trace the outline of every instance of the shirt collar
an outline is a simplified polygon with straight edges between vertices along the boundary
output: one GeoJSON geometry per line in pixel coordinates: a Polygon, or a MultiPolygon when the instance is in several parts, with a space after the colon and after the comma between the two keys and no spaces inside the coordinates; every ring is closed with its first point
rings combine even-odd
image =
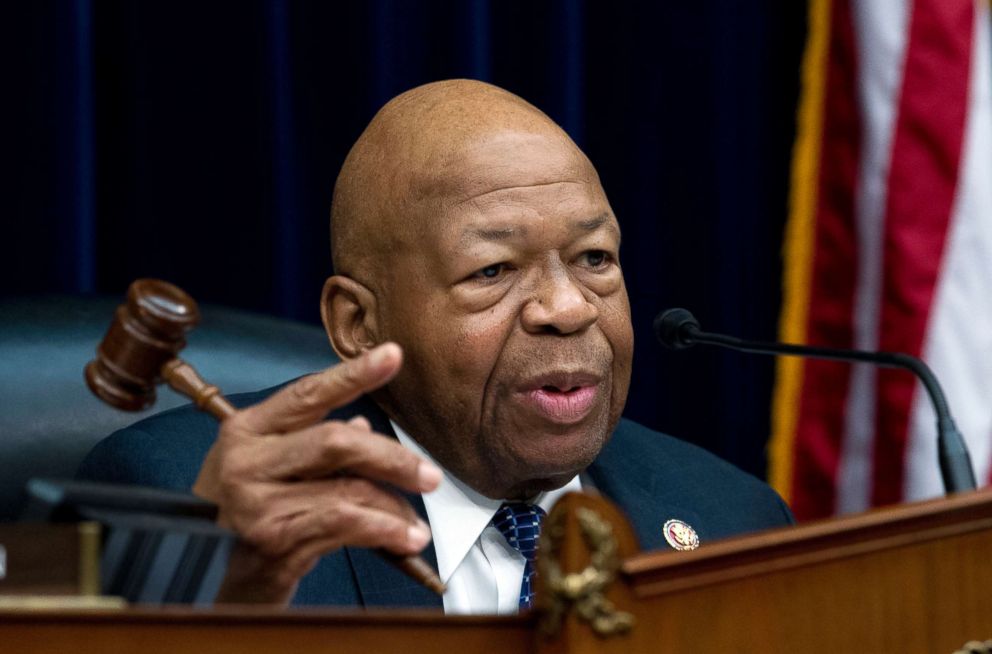
{"type": "MultiPolygon", "coordinates": [[[[490,522],[503,501],[486,497],[475,491],[437,463],[425,449],[394,422],[390,422],[401,444],[438,466],[443,471],[443,477],[437,489],[422,496],[431,528],[438,565],[438,571],[442,582],[447,583],[490,522]]],[[[564,493],[581,491],[581,485],[578,475],[560,488],[539,494],[532,502],[538,505],[547,512],[564,493]]]]}

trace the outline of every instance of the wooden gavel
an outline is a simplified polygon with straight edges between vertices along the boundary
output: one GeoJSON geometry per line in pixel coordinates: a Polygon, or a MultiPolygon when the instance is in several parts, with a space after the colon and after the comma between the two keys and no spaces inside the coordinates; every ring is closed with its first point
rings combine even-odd
{"type": "MultiPolygon", "coordinates": [[[[156,385],[164,381],[173,390],[192,399],[199,408],[223,421],[237,411],[224,397],[218,388],[205,382],[193,367],[177,356],[186,344],[185,335],[201,320],[197,303],[182,289],[161,280],[139,278],[129,286],[126,302],[116,309],[113,321],[104,338],[97,348],[97,357],[85,367],[85,379],[92,392],[103,401],[122,410],[137,411],[150,407],[156,399],[156,385]]],[[[417,581],[438,594],[443,594],[444,587],[435,570],[420,557],[402,557],[383,550],[375,551],[417,581]]]]}
{"type": "Polygon", "coordinates": [[[90,390],[106,403],[123,410],[137,411],[150,407],[156,400],[156,385],[163,381],[175,391],[192,399],[199,408],[222,420],[232,415],[236,410],[223,396],[217,387],[206,383],[194,368],[177,356],[186,343],[185,336],[201,319],[197,303],[181,289],[164,281],[152,279],[139,279],[129,286],[126,303],[117,308],[112,324],[97,350],[97,357],[85,367],[85,377],[90,390]]]}

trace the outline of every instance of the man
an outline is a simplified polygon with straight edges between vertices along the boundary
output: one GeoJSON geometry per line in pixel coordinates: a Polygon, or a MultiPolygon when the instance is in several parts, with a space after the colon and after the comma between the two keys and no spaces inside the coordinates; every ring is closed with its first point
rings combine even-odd
{"type": "Polygon", "coordinates": [[[331,342],[344,363],[269,393],[239,399],[247,407],[217,428],[189,409],[153,418],[112,436],[93,452],[80,473],[87,477],[188,488],[199,466],[192,491],[219,504],[221,522],[239,532],[246,544],[232,562],[224,594],[237,600],[367,605],[436,605],[441,602],[362,548],[381,547],[406,556],[423,550],[449,586],[443,604],[448,612],[511,612],[526,604],[530,564],[498,528],[510,510],[534,504],[546,510],[564,490],[597,489],[629,513],[643,548],[667,547],[662,528],[672,517],[693,526],[702,541],[790,522],[788,510],[767,486],[698,449],[620,419],[628,390],[633,346],[629,307],[619,260],[620,230],[594,167],[564,132],[539,110],[506,91],[479,82],[458,80],[425,85],[394,98],[377,114],[347,157],[336,184],[332,210],[332,254],[336,273],[325,285],[320,309],[331,342]],[[389,487],[410,493],[404,500],[389,487]]]}

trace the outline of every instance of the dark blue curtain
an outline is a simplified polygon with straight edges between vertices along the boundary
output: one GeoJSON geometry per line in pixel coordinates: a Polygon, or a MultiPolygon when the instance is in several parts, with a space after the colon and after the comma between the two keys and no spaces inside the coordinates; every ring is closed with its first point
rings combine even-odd
{"type": "Polygon", "coordinates": [[[780,257],[801,53],[805,35],[804,3],[719,0],[701,2],[486,1],[183,1],[42,0],[5,4],[0,30],[4,77],[0,267],[4,295],[47,292],[121,294],[134,277],[158,276],[181,285],[200,299],[316,322],[319,289],[329,270],[328,213],[334,177],[349,147],[378,107],[395,94],[420,83],[454,76],[488,80],[522,95],[560,122],[596,163],[624,231],[623,259],[636,322],[636,363],[628,416],[708,447],[759,475],[764,471],[772,361],[714,352],[662,353],[652,338],[650,320],[660,308],[679,304],[691,308],[708,328],[773,339],[779,303],[780,257]]]}

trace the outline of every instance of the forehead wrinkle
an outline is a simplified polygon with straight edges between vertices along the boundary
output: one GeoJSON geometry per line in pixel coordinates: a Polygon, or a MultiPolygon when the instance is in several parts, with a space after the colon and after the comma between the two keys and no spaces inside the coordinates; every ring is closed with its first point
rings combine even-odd
{"type": "Polygon", "coordinates": [[[526,190],[552,186],[563,184],[572,184],[583,185],[588,184],[588,180],[562,179],[553,181],[522,185],[510,185],[494,188],[474,194],[464,196],[454,202],[451,206],[458,207],[470,202],[474,203],[485,198],[490,195],[503,192],[510,192],[518,190],[526,190]]]}
{"type": "Polygon", "coordinates": [[[477,240],[482,240],[488,242],[494,242],[505,241],[518,236],[526,236],[528,231],[526,227],[494,227],[493,228],[475,227],[466,228],[462,233],[461,240],[462,244],[477,240]]]}
{"type": "MultiPolygon", "coordinates": [[[[477,241],[494,242],[500,242],[520,237],[526,238],[529,229],[524,225],[518,226],[503,226],[485,227],[471,226],[463,229],[459,239],[461,245],[465,246],[477,241]]],[[[595,217],[574,222],[570,227],[571,232],[591,233],[601,228],[605,228],[619,238],[620,231],[609,212],[604,212],[595,217]]]]}
{"type": "Polygon", "coordinates": [[[592,218],[579,221],[573,228],[589,232],[594,231],[608,222],[610,218],[609,212],[604,212],[601,214],[592,218]]]}

